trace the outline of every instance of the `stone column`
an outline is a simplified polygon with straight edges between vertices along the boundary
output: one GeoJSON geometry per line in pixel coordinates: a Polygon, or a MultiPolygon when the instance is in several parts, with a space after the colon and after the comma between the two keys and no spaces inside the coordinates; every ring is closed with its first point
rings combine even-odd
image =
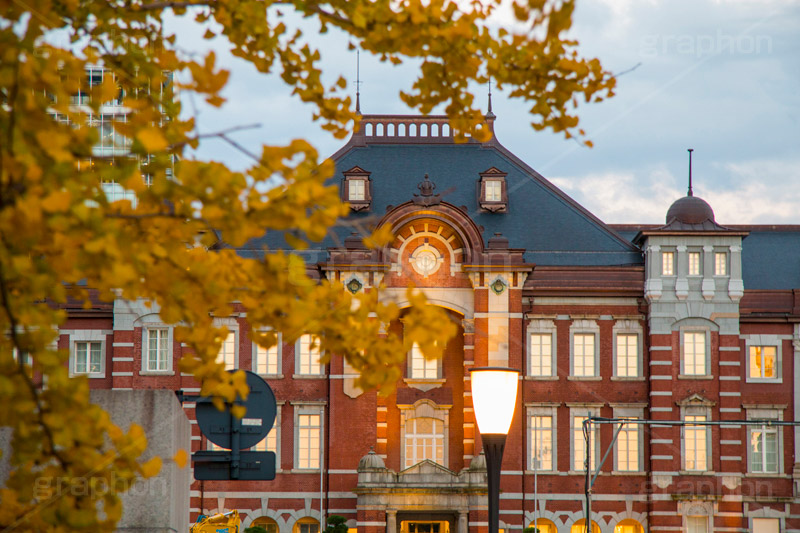
{"type": "Polygon", "coordinates": [[[397,533],[397,510],[393,509],[386,509],[386,533],[397,533]]]}
{"type": "Polygon", "coordinates": [[[460,510],[458,516],[458,524],[457,533],[468,533],[468,511],[464,510],[460,510]]]}
{"type": "Polygon", "coordinates": [[[713,298],[716,289],[715,282],[713,277],[714,273],[714,248],[710,245],[703,246],[703,269],[702,294],[704,299],[709,300],[713,298]]]}

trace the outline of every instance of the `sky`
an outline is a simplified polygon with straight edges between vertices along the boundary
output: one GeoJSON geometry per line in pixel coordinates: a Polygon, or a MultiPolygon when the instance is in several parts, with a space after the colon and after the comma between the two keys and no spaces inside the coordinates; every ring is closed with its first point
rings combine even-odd
{"type": "MultiPolygon", "coordinates": [[[[578,108],[581,125],[595,145],[591,150],[550,131],[533,131],[524,102],[509,99],[503,91],[492,90],[497,140],[606,223],[662,223],[670,203],[687,194],[688,148],[693,148],[693,193],[709,202],[720,224],[800,224],[800,0],[578,0],[570,36],[578,40],[583,57],[598,57],[607,70],[619,74],[615,98],[578,108]]],[[[308,138],[324,157],[333,153],[346,142],[332,137],[311,120],[311,108],[300,103],[276,75],[263,75],[228,53],[223,40],[203,41],[203,30],[184,20],[172,20],[168,27],[178,32],[181,49],[197,51],[214,48],[219,63],[232,71],[223,108],[214,110],[184,93],[184,112],[196,114],[200,132],[211,132],[258,123],[259,127],[233,133],[232,138],[257,153],[261,144],[283,144],[296,137],[308,138]]],[[[362,52],[360,60],[361,106],[363,114],[412,114],[397,95],[414,82],[416,63],[394,67],[362,52]]],[[[349,87],[355,91],[356,53],[347,50],[348,37],[334,32],[319,37],[312,26],[304,26],[310,41],[323,49],[322,66],[329,83],[341,75],[350,81],[349,87]]],[[[205,140],[193,156],[221,161],[238,170],[249,166],[248,158],[221,140],[205,140]]],[[[486,102],[487,87],[474,87],[480,102],[486,102]]],[[[502,14],[496,21],[500,25],[509,23],[502,14]]]]}

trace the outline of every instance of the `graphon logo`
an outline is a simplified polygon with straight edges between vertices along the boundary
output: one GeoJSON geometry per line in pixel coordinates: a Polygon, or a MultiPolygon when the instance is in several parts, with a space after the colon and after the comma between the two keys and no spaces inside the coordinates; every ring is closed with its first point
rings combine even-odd
{"type": "Polygon", "coordinates": [[[691,55],[699,58],[725,54],[730,55],[739,55],[771,53],[773,47],[772,38],[767,35],[751,35],[747,34],[733,35],[726,34],[717,29],[716,35],[706,34],[693,35],[685,34],[661,35],[647,35],[642,38],[640,46],[640,56],[645,57],[655,57],[661,55],[691,55]]]}

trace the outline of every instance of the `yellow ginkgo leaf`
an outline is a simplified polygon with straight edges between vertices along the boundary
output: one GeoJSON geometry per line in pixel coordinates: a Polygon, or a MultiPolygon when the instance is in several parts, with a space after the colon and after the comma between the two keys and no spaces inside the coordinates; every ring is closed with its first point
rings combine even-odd
{"type": "Polygon", "coordinates": [[[139,131],[136,136],[137,138],[148,152],[157,152],[163,150],[167,147],[167,141],[160,129],[153,127],[148,127],[139,131]]]}
{"type": "Polygon", "coordinates": [[[173,460],[179,468],[185,468],[188,462],[188,453],[183,449],[179,449],[173,457],[173,460]]]}
{"type": "Polygon", "coordinates": [[[146,478],[149,478],[155,476],[161,471],[162,461],[160,457],[154,457],[149,460],[143,464],[141,466],[142,475],[146,478]]]}

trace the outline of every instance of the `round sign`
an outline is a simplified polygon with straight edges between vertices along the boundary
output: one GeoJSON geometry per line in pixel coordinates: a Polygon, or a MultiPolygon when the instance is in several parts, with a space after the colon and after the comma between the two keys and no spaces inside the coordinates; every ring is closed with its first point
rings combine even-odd
{"type": "Polygon", "coordinates": [[[256,445],[267,435],[274,424],[276,416],[276,400],[273,392],[267,383],[258,375],[249,371],[245,371],[247,384],[250,390],[247,400],[243,402],[239,399],[234,404],[246,407],[245,417],[241,419],[234,417],[230,412],[230,404],[226,404],[226,410],[220,411],[211,403],[210,398],[203,398],[198,400],[196,406],[196,418],[201,432],[213,443],[225,449],[232,449],[233,435],[235,431],[239,433],[239,449],[249,448],[256,445]]]}

